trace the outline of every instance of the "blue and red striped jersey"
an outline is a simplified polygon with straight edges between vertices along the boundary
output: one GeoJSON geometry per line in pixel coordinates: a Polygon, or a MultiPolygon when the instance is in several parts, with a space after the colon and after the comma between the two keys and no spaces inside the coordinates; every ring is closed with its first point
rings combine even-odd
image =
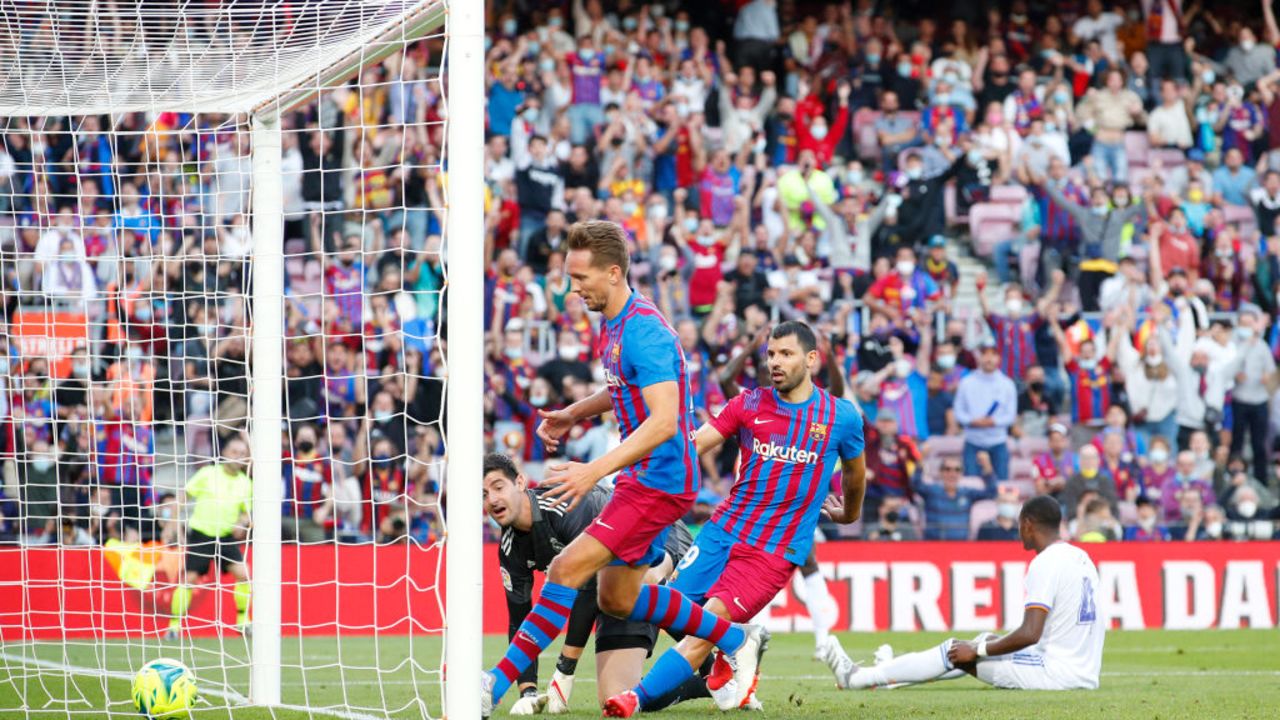
{"type": "Polygon", "coordinates": [[[648,418],[649,411],[642,394],[644,388],[664,382],[676,382],[680,396],[677,434],[660,445],[648,456],[620,473],[615,482],[635,481],[648,487],[671,494],[686,494],[700,489],[701,482],[693,437],[696,427],[687,365],[675,331],[652,302],[633,291],[622,311],[615,317],[603,323],[594,351],[602,363],[612,405],[623,441],[648,418]]]}
{"type": "Polygon", "coordinates": [[[1072,393],[1073,423],[1082,424],[1103,420],[1111,403],[1110,380],[1111,365],[1107,358],[1102,358],[1091,368],[1085,369],[1074,359],[1065,364],[1072,393]]]}
{"type": "Polygon", "coordinates": [[[810,400],[797,404],[784,403],[773,388],[759,388],[738,394],[710,424],[724,437],[737,435],[741,448],[737,476],[728,500],[719,506],[712,520],[735,538],[767,552],[777,554],[798,565],[804,563],[810,551],[821,505],[831,487],[831,478],[839,469],[837,460],[849,460],[864,454],[863,418],[851,401],[835,398],[816,386],[810,400]]]}
{"type": "Polygon", "coordinates": [[[1014,317],[988,314],[986,319],[993,331],[998,350],[1001,356],[1001,372],[1016,381],[1021,381],[1029,367],[1038,364],[1035,348],[1034,333],[1045,322],[1037,312],[1019,317],[1014,317]]]}

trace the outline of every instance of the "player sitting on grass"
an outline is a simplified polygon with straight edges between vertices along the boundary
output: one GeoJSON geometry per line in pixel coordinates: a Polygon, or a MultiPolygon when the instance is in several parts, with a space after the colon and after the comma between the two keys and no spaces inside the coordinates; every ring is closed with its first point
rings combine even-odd
{"type": "MultiPolygon", "coordinates": [[[[508,456],[493,452],[485,457],[483,465],[484,509],[502,529],[499,557],[509,619],[509,636],[513,637],[531,608],[535,570],[545,572],[552,559],[594,520],[610,497],[604,488],[595,489],[570,512],[555,507],[537,490],[529,489],[528,482],[508,456]]],[[[564,644],[546,694],[537,693],[537,666],[532,664],[519,677],[520,699],[511,706],[511,715],[567,713],[577,664],[597,619],[596,642],[597,692],[600,702],[639,681],[644,663],[657,637],[654,625],[623,620],[598,613],[594,579],[579,594],[571,610],[564,644]]],[[[651,567],[647,581],[658,582],[667,577],[691,544],[692,538],[684,523],[677,523],[667,537],[665,559],[651,567]]]]}
{"type": "Polygon", "coordinates": [[[1025,611],[1021,627],[1002,637],[985,634],[972,643],[950,639],[931,650],[906,654],[863,669],[849,659],[833,636],[830,640],[827,660],[841,688],[863,689],[919,683],[969,674],[990,685],[1010,689],[1045,690],[1094,689],[1099,685],[1105,630],[1104,623],[1098,620],[1096,593],[1098,574],[1088,554],[1060,539],[1061,510],[1057,501],[1043,494],[1028,501],[1020,512],[1019,533],[1025,548],[1036,552],[1025,577],[1025,611]]]}
{"type": "Polygon", "coordinates": [[[572,511],[603,478],[617,472],[614,493],[597,518],[551,562],[540,596],[500,662],[482,675],[481,714],[486,718],[506,691],[563,629],[580,588],[596,576],[598,605],[603,612],[628,620],[655,624],[664,629],[708,639],[727,654],[738,702],[746,698],[767,636],[762,627],[731,623],[691,602],[676,590],[644,581],[650,566],[662,559],[667,530],[690,510],[701,484],[694,444],[695,427],[688,370],[677,335],[654,304],[629,288],[627,235],[620,225],[603,220],[575,224],[568,233],[565,266],[572,290],[582,298],[587,309],[604,315],[596,350],[603,367],[607,387],[565,409],[553,412],[542,411],[538,435],[552,452],[569,430],[584,419],[612,411],[619,422],[622,443],[591,463],[569,463],[550,467],[543,484],[550,487],[544,497],[572,511]]]}
{"type": "MultiPolygon", "coordinates": [[[[811,372],[818,361],[815,334],[806,324],[794,321],[781,323],[772,331],[767,350],[770,385],[740,394],[695,435],[698,453],[708,452],[734,436],[742,448],[736,481],[729,496],[699,535],[692,550],[682,559],[672,586],[694,602],[706,598],[705,610],[735,622],[744,622],[755,616],[789,583],[795,571],[808,558],[820,512],[827,512],[836,522],[849,523],[858,519],[865,488],[862,417],[852,402],[836,398],[812,383],[811,372]],[[838,459],[841,467],[843,499],[827,495],[838,459]]],[[[631,717],[694,677],[695,670],[713,649],[711,642],[688,636],[657,660],[638,686],[606,701],[605,717],[631,717]]],[[[724,711],[742,705],[736,694],[723,692],[728,673],[718,660],[707,682],[718,707],[724,711]]]]}

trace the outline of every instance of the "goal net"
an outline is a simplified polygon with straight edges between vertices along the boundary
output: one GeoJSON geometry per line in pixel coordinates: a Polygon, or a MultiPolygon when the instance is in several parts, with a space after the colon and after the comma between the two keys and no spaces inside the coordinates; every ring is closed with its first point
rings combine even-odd
{"type": "MultiPolygon", "coordinates": [[[[215,717],[261,717],[243,706],[272,704],[271,717],[443,717],[445,698],[445,376],[464,357],[445,354],[448,119],[446,3],[441,0],[213,0],[202,2],[53,0],[0,7],[0,265],[4,283],[0,365],[0,717],[97,717],[134,715],[131,676],[150,659],[175,658],[194,670],[204,706],[225,709],[215,717]]],[[[470,198],[452,210],[479,208],[470,198]]]]}

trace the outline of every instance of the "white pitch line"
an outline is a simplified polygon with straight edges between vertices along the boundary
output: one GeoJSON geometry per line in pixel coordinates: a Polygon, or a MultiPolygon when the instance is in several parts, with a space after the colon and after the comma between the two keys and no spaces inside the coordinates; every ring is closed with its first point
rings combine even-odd
{"type": "MultiPolygon", "coordinates": [[[[48,669],[58,670],[71,674],[87,675],[113,678],[131,682],[133,675],[127,672],[107,671],[97,668],[83,667],[0,652],[0,660],[48,669]]],[[[338,718],[342,720],[385,720],[385,715],[380,716],[344,710],[319,708],[287,704],[280,704],[266,707],[315,714],[338,718]]],[[[234,701],[246,706],[251,706],[249,700],[239,693],[214,689],[201,689],[199,693],[234,701]]]]}

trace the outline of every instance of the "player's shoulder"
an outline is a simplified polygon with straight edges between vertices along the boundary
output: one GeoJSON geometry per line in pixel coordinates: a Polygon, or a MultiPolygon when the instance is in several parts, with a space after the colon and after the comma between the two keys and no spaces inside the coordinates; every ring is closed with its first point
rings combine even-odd
{"type": "Polygon", "coordinates": [[[622,325],[622,332],[627,335],[650,335],[675,337],[676,333],[653,302],[642,296],[637,295],[627,312],[622,325]]]}
{"type": "Polygon", "coordinates": [[[863,416],[857,405],[847,398],[831,396],[834,401],[834,409],[835,419],[837,423],[846,423],[855,428],[861,428],[863,425],[863,416]]]}

